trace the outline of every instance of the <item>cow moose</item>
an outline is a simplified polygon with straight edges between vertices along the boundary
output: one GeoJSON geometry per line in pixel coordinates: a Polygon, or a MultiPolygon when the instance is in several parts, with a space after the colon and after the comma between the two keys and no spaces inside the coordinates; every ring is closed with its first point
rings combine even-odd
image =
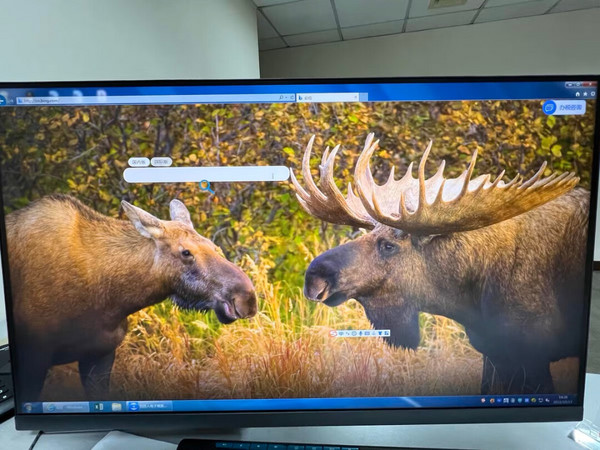
{"type": "Polygon", "coordinates": [[[19,374],[23,378],[21,399],[32,402],[39,398],[47,372],[52,366],[78,361],[80,378],[88,399],[107,399],[111,372],[116,350],[126,334],[128,315],[170,297],[175,304],[183,308],[205,311],[213,310],[221,323],[228,324],[238,319],[251,317],[256,313],[257,305],[253,284],[241,270],[222,256],[216,245],[196,232],[187,209],[180,200],[170,201],[170,221],[163,221],[123,200],[122,206],[128,220],[120,220],[102,215],[70,196],[52,194],[7,215],[6,226],[15,329],[19,345],[17,359],[19,374]]]}
{"type": "Polygon", "coordinates": [[[346,197],[337,187],[333,178],[334,162],[339,146],[330,151],[328,147],[321,160],[319,187],[309,171],[314,135],[305,149],[302,166],[304,188],[292,174],[292,183],[300,204],[310,214],[327,222],[364,228],[371,231],[354,240],[327,251],[315,258],[306,270],[304,292],[308,299],[334,307],[353,297],[363,306],[367,317],[375,328],[392,330],[388,344],[415,349],[419,343],[418,313],[423,312],[446,316],[462,324],[473,347],[483,354],[481,393],[552,393],[554,388],[549,366],[551,362],[580,354],[582,342],[581,327],[583,323],[586,245],[588,222],[589,191],[576,187],[579,180],[573,173],[553,174],[544,178],[546,163],[526,182],[519,174],[506,184],[503,180],[504,171],[494,178],[484,174],[472,179],[477,153],[473,154],[468,168],[457,178],[445,178],[443,161],[434,176],[425,178],[425,166],[432,144],[428,146],[419,163],[417,179],[412,176],[412,163],[402,178],[396,181],[393,171],[382,186],[374,181],[369,162],[379,144],[370,133],[354,168],[354,187],[350,183],[346,197]]]}

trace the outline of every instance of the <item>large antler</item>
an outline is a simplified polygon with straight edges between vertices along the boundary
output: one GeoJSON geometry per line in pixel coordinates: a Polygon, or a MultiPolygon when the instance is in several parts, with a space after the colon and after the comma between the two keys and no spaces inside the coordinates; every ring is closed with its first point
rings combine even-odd
{"type": "MultiPolygon", "coordinates": [[[[320,190],[314,181],[310,171],[310,156],[315,137],[313,134],[305,150],[302,163],[302,172],[306,189],[299,184],[292,170],[291,173],[291,180],[299,202],[308,213],[325,221],[338,224],[349,225],[370,229],[374,228],[377,222],[369,215],[358,198],[354,193],[350,182],[348,186],[348,192],[345,198],[335,184],[333,177],[334,161],[340,146],[338,145],[330,153],[328,146],[323,154],[320,166],[320,190]]],[[[367,150],[366,145],[363,151],[367,150]]]]}
{"type": "Polygon", "coordinates": [[[399,180],[394,180],[393,169],[387,182],[382,185],[377,185],[372,176],[369,161],[378,146],[378,141],[372,144],[374,134],[369,134],[366,145],[357,162],[354,175],[357,193],[368,214],[376,221],[394,228],[417,234],[445,234],[453,232],[472,230],[494,224],[526,212],[556,198],[574,188],[580,179],[573,173],[564,173],[558,176],[554,173],[545,178],[541,178],[546,168],[545,161],[536,174],[524,182],[520,174],[507,183],[502,182],[504,170],[492,182],[489,175],[483,175],[471,180],[477,154],[475,150],[468,167],[459,177],[445,179],[443,173],[445,162],[441,163],[435,175],[430,178],[425,178],[425,165],[432,146],[430,142],[419,164],[417,179],[412,176],[412,162],[408,168],[406,174],[399,180]]]}

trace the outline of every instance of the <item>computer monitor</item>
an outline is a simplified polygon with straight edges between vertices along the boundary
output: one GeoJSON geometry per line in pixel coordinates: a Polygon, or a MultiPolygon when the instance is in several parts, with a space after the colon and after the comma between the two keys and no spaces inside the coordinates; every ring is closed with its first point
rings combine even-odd
{"type": "Polygon", "coordinates": [[[14,365],[18,429],[54,430],[111,428],[222,427],[575,420],[582,416],[597,184],[598,114],[596,101],[598,76],[545,77],[125,82],[0,84],[0,170],[2,194],[2,263],[14,365]]]}

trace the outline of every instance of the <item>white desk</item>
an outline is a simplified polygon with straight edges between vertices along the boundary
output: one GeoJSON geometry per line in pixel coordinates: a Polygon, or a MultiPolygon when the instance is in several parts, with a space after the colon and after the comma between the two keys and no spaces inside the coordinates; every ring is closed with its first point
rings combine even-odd
{"type": "MultiPolygon", "coordinates": [[[[349,427],[265,428],[242,429],[241,434],[232,439],[232,436],[206,435],[207,438],[217,438],[253,441],[287,442],[360,445],[459,448],[500,449],[582,449],[567,437],[575,425],[575,421],[554,423],[476,424],[450,425],[363,426],[349,427]]],[[[34,450],[77,449],[89,449],[107,433],[75,433],[42,435],[34,450]]],[[[12,419],[0,425],[0,449],[15,450],[28,449],[36,434],[28,431],[16,431],[12,419]]],[[[584,408],[586,418],[594,420],[600,407],[600,375],[587,374],[586,391],[584,408]]],[[[164,435],[154,435],[156,439],[177,443],[184,436],[164,435]]]]}

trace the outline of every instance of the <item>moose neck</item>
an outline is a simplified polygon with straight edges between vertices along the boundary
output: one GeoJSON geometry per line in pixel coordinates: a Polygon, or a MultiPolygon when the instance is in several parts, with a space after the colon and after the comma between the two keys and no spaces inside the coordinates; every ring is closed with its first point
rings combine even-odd
{"type": "Polygon", "coordinates": [[[168,281],[161,272],[156,260],[156,243],[151,239],[141,236],[130,222],[108,218],[104,222],[82,222],[80,236],[85,237],[79,244],[84,248],[83,257],[78,262],[82,267],[90,285],[98,285],[102,287],[93,291],[102,293],[100,298],[93,300],[102,304],[106,311],[112,311],[111,318],[119,323],[129,315],[164,299],[170,294],[168,281]]]}
{"type": "Polygon", "coordinates": [[[418,302],[421,311],[444,316],[453,319],[468,328],[476,327],[481,323],[482,297],[485,284],[489,281],[485,279],[486,267],[493,258],[492,251],[486,243],[493,242],[494,226],[483,229],[458,233],[434,239],[427,248],[424,248],[423,269],[431,276],[428,286],[423,296],[418,302]]]}

